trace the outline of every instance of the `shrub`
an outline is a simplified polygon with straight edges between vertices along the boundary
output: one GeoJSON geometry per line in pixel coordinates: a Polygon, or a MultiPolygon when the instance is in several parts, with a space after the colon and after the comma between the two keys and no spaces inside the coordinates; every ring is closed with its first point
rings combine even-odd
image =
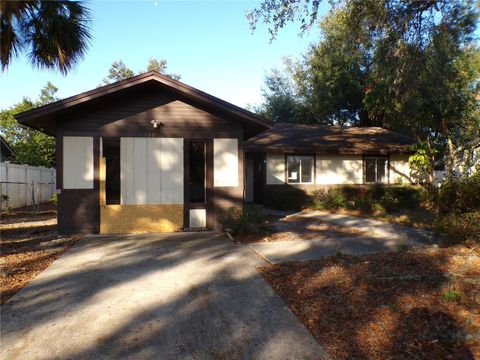
{"type": "Polygon", "coordinates": [[[472,240],[480,243],[480,211],[475,211],[461,214],[451,213],[440,217],[437,221],[437,229],[448,237],[448,242],[453,243],[457,243],[468,240],[472,240]]]}
{"type": "Polygon", "coordinates": [[[58,204],[58,196],[57,192],[54,192],[51,198],[50,197],[50,201],[55,205],[55,208],[58,204]]]}
{"type": "Polygon", "coordinates": [[[442,299],[446,301],[450,301],[452,302],[460,300],[462,296],[462,294],[460,291],[456,290],[449,290],[442,295],[442,299]]]}
{"type": "Polygon", "coordinates": [[[343,208],[347,207],[347,201],[341,190],[342,189],[332,189],[328,190],[318,190],[314,192],[311,196],[311,206],[316,209],[321,210],[338,210],[339,208],[343,208]]]}
{"type": "Polygon", "coordinates": [[[380,199],[380,204],[384,207],[387,212],[393,212],[401,210],[411,210],[416,208],[420,206],[423,197],[421,188],[410,186],[403,186],[399,187],[390,187],[384,189],[384,193],[380,199]]]}
{"type": "Polygon", "coordinates": [[[480,172],[478,174],[458,179],[451,177],[446,180],[439,189],[435,200],[438,211],[440,215],[443,215],[451,213],[462,213],[480,211],[480,172]]]}
{"type": "Polygon", "coordinates": [[[224,217],[219,220],[222,226],[225,230],[229,229],[232,233],[236,235],[249,234],[259,234],[262,230],[262,226],[265,220],[265,213],[260,209],[253,207],[248,207],[243,210],[235,207],[230,207],[224,217]]]}
{"type": "Polygon", "coordinates": [[[294,210],[301,209],[307,206],[310,202],[310,197],[304,190],[291,187],[286,188],[284,187],[270,187],[267,192],[267,197],[265,200],[265,204],[279,210],[294,210]]]}

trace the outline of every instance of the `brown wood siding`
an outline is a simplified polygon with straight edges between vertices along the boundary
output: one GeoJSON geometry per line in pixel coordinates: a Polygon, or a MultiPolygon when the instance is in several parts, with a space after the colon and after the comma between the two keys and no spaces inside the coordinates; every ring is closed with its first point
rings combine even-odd
{"type": "Polygon", "coordinates": [[[172,95],[156,89],[148,92],[141,92],[133,97],[120,96],[113,101],[104,102],[100,108],[90,107],[74,114],[69,114],[63,125],[64,135],[116,137],[134,136],[143,137],[171,137],[194,138],[210,138],[232,136],[232,133],[237,136],[242,132],[242,124],[236,120],[226,119],[210,113],[203,109],[197,107],[190,101],[179,99],[172,95]],[[152,119],[161,120],[161,125],[155,130],[151,123],[152,119]]]}

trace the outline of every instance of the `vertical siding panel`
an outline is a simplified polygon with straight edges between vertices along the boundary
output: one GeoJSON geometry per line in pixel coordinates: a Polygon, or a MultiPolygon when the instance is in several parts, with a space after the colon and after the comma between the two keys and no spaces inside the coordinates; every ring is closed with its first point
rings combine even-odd
{"type": "Polygon", "coordinates": [[[161,169],[161,160],[162,156],[161,151],[161,138],[150,138],[146,139],[148,144],[147,157],[148,164],[147,165],[148,170],[147,183],[147,204],[161,204],[161,185],[162,183],[160,167],[161,169]]]}
{"type": "Polygon", "coordinates": [[[214,186],[219,187],[223,186],[236,187],[238,186],[239,173],[238,172],[238,139],[214,139],[214,186]]]}
{"type": "Polygon", "coordinates": [[[183,175],[184,171],[183,166],[183,138],[161,138],[161,162],[160,167],[161,181],[161,204],[183,204],[183,175]]]}

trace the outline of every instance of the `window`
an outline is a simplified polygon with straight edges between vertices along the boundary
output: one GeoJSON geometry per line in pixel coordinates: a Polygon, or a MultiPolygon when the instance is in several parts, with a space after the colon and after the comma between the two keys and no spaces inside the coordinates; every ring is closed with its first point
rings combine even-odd
{"type": "Polygon", "coordinates": [[[287,156],[287,182],[293,184],[305,184],[313,183],[314,163],[314,156],[287,156]]]}
{"type": "Polygon", "coordinates": [[[190,180],[189,178],[190,203],[205,203],[205,141],[190,141],[189,146],[189,172],[190,180]]]}
{"type": "Polygon", "coordinates": [[[365,183],[386,183],[388,179],[388,172],[387,168],[388,164],[388,160],[387,157],[365,157],[365,183]]]}

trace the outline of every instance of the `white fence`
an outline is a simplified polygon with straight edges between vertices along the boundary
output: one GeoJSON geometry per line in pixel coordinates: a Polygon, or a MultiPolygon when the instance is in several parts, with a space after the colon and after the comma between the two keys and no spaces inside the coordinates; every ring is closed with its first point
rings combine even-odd
{"type": "Polygon", "coordinates": [[[35,205],[50,200],[55,191],[55,187],[56,174],[55,169],[14,164],[7,162],[2,162],[0,165],[0,178],[1,210],[8,208],[16,208],[24,206],[35,205]]]}

